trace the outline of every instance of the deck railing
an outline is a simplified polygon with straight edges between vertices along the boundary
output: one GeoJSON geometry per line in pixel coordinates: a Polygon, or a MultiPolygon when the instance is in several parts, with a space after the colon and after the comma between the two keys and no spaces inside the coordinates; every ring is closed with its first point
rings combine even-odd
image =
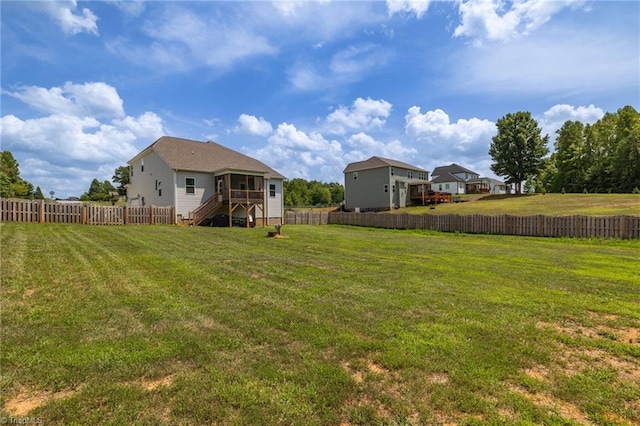
{"type": "Polygon", "coordinates": [[[223,201],[230,201],[234,203],[245,203],[260,204],[264,202],[264,192],[260,190],[250,190],[232,189],[230,190],[223,191],[223,201]]]}

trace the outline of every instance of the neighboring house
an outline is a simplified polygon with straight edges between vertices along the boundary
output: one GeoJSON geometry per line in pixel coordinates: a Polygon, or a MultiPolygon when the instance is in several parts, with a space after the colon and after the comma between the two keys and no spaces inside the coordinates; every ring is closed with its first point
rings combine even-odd
{"type": "Polygon", "coordinates": [[[375,156],[363,161],[348,164],[344,171],[345,185],[345,209],[350,210],[388,210],[418,203],[418,199],[422,202],[420,195],[430,189],[429,174],[427,170],[398,161],[375,156]]]}
{"type": "Polygon", "coordinates": [[[130,169],[130,182],[127,188],[128,205],[142,205],[171,206],[175,208],[177,222],[184,221],[197,225],[216,215],[221,215],[231,224],[234,218],[242,218],[248,227],[252,218],[257,224],[283,224],[283,182],[285,177],[262,162],[213,142],[202,142],[178,138],[163,136],[142,151],[128,162],[130,169]]]}
{"type": "Polygon", "coordinates": [[[501,181],[493,178],[485,177],[481,177],[480,179],[484,185],[488,187],[490,194],[507,194],[510,189],[508,185],[501,181]]]}
{"type": "Polygon", "coordinates": [[[479,174],[454,163],[447,166],[440,166],[435,168],[432,173],[432,187],[433,191],[446,192],[453,194],[505,194],[507,191],[506,185],[502,182],[492,178],[484,177],[480,177],[479,174]]]}

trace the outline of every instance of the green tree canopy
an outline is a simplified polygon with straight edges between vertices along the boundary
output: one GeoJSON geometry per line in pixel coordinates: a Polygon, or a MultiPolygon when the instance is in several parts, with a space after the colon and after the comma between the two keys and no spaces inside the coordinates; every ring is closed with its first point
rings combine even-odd
{"type": "Polygon", "coordinates": [[[545,189],[554,192],[581,192],[585,190],[589,192],[632,192],[636,187],[640,187],[640,113],[630,106],[626,106],[613,113],[607,113],[591,126],[574,121],[566,121],[559,131],[555,146],[556,150],[552,156],[553,167],[547,168],[544,174],[545,189]]]}
{"type": "Polygon", "coordinates": [[[517,193],[521,193],[522,182],[538,176],[544,164],[544,158],[549,151],[547,145],[548,135],[542,137],[540,128],[529,112],[518,112],[508,114],[497,121],[498,134],[492,138],[489,153],[493,160],[491,170],[499,176],[504,177],[506,183],[513,184],[517,193]]]}
{"type": "Polygon", "coordinates": [[[121,166],[115,169],[114,174],[112,177],[112,182],[118,185],[117,188],[119,195],[123,196],[126,195],[126,187],[130,182],[130,170],[129,166],[121,166]]]}
{"type": "Polygon", "coordinates": [[[109,201],[112,197],[109,191],[115,191],[114,186],[108,181],[101,182],[97,179],[94,178],[91,183],[88,192],[81,195],[80,199],[84,201],[109,201]]]}
{"type": "Polygon", "coordinates": [[[344,198],[344,187],[340,184],[335,182],[327,183],[316,181],[306,181],[305,179],[296,178],[284,182],[284,201],[285,205],[290,206],[330,205],[336,205],[341,203],[344,198]]]}
{"type": "Polygon", "coordinates": [[[10,151],[2,151],[0,154],[0,197],[7,198],[34,198],[34,186],[20,177],[19,164],[10,151]]]}
{"type": "Polygon", "coordinates": [[[552,157],[555,165],[555,175],[550,188],[552,192],[562,192],[562,191],[574,193],[581,192],[585,189],[586,181],[585,143],[584,132],[585,127],[580,121],[567,121],[557,132],[557,138],[555,144],[555,152],[552,157]]]}

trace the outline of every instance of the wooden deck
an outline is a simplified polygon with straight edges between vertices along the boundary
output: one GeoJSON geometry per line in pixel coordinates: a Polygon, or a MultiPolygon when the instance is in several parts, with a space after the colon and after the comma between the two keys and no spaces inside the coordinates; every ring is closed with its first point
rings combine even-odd
{"type": "Polygon", "coordinates": [[[443,203],[452,201],[452,196],[450,193],[433,191],[430,189],[426,189],[422,190],[421,185],[411,186],[410,196],[412,201],[416,204],[421,204],[426,205],[443,203]]]}

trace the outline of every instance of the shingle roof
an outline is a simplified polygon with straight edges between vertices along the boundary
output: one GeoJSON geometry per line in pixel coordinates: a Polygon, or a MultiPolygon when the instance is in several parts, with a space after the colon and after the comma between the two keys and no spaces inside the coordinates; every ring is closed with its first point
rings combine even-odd
{"type": "Polygon", "coordinates": [[[434,183],[458,182],[465,182],[465,180],[458,177],[450,173],[442,173],[433,178],[433,176],[431,182],[434,183]]]}
{"type": "Polygon", "coordinates": [[[344,173],[378,168],[385,167],[397,167],[419,172],[423,172],[428,173],[428,171],[424,169],[399,161],[376,156],[374,156],[366,160],[358,162],[354,162],[347,165],[343,172],[344,173]]]}
{"type": "Polygon", "coordinates": [[[453,164],[446,166],[440,166],[435,168],[432,173],[432,176],[437,176],[444,175],[448,173],[450,174],[461,173],[469,173],[477,175],[478,173],[465,168],[457,164],[453,163],[453,164]]]}
{"type": "Polygon", "coordinates": [[[135,157],[128,162],[131,163],[150,150],[156,152],[167,164],[171,168],[175,170],[185,170],[211,173],[228,169],[233,170],[264,173],[266,177],[284,179],[285,177],[265,164],[253,158],[213,142],[202,142],[186,139],[164,136],[157,140],[135,157]]]}

